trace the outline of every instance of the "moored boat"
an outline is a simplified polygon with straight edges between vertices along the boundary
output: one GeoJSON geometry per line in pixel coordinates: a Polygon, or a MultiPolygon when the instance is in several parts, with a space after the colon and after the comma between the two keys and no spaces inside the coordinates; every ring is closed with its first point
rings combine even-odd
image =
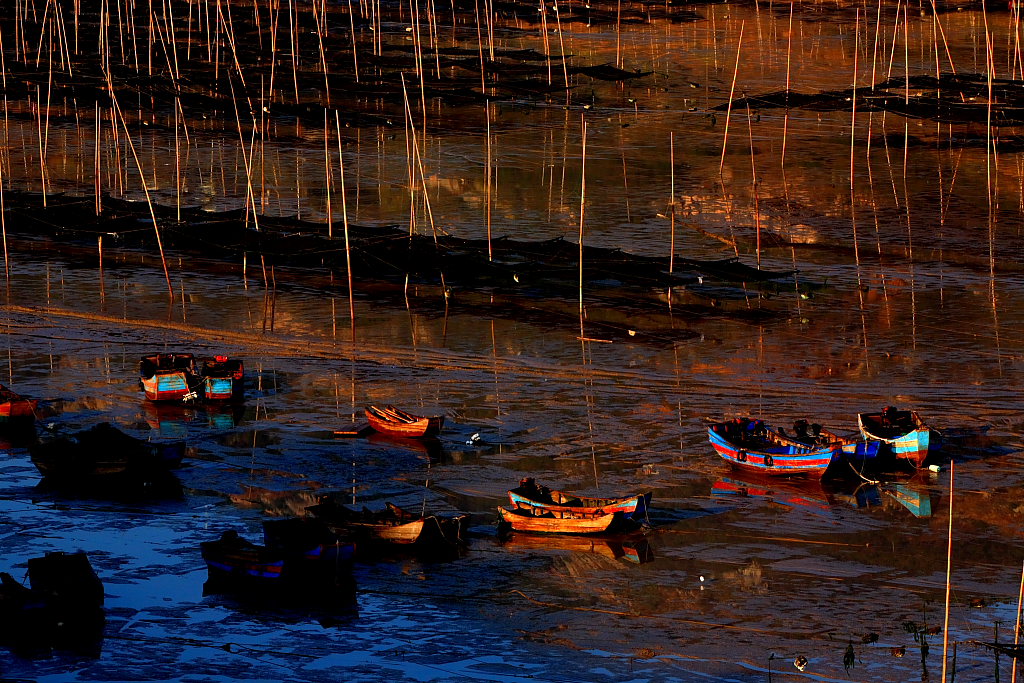
{"type": "Polygon", "coordinates": [[[218,576],[223,578],[232,577],[247,580],[280,580],[284,576],[285,558],[284,553],[244,540],[235,530],[229,530],[222,533],[219,540],[200,542],[201,553],[210,573],[211,577],[218,576]]]}
{"type": "Polygon", "coordinates": [[[449,515],[419,514],[405,510],[389,502],[384,510],[376,511],[365,508],[357,510],[329,499],[307,508],[308,512],[324,523],[332,532],[342,539],[355,541],[359,548],[366,546],[415,546],[425,550],[454,548],[463,544],[462,527],[466,514],[449,515]]]}
{"type": "Polygon", "coordinates": [[[771,429],[783,440],[788,439],[806,447],[839,446],[841,458],[855,464],[862,465],[878,456],[880,442],[854,436],[844,436],[823,427],[816,423],[810,423],[805,419],[797,419],[793,425],[792,432],[788,432],[782,427],[771,429]]]}
{"type": "Polygon", "coordinates": [[[25,398],[3,385],[0,385],[0,426],[7,425],[30,424],[34,421],[38,404],[37,400],[25,398]]]}
{"type": "Polygon", "coordinates": [[[164,474],[181,465],[185,451],[184,442],[150,442],[135,438],[121,431],[109,423],[100,423],[90,428],[68,436],[62,436],[42,441],[30,447],[29,452],[32,461],[44,478],[73,483],[95,482],[98,478],[127,477],[143,479],[164,474]]]}
{"type": "Polygon", "coordinates": [[[932,430],[915,410],[900,410],[887,405],[880,413],[858,413],[858,425],[865,438],[883,443],[896,459],[907,461],[917,468],[922,467],[930,452],[937,449],[938,443],[932,430]]]}
{"type": "Polygon", "coordinates": [[[820,480],[842,451],[838,445],[808,446],[780,437],[777,432],[767,428],[762,421],[748,418],[736,418],[730,421],[711,424],[708,429],[709,440],[716,452],[731,465],[736,468],[769,476],[792,476],[799,475],[820,480]]]}
{"type": "Polygon", "coordinates": [[[370,406],[365,409],[365,414],[372,428],[377,431],[388,435],[410,438],[416,438],[434,436],[440,432],[444,423],[444,415],[425,417],[412,414],[389,405],[380,407],[376,406],[370,406]]]}
{"type": "Polygon", "coordinates": [[[544,486],[538,485],[533,478],[524,478],[517,487],[508,491],[509,502],[516,508],[539,508],[555,511],[564,511],[588,514],[622,512],[625,517],[641,521],[645,519],[652,495],[652,492],[617,498],[585,497],[557,490],[551,490],[544,486]]]}
{"type": "Polygon", "coordinates": [[[140,381],[147,399],[154,401],[184,401],[193,400],[199,397],[200,382],[196,375],[195,360],[192,353],[158,353],[142,356],[139,365],[140,381]]]}
{"type": "Polygon", "coordinates": [[[239,398],[243,395],[244,387],[244,365],[242,359],[230,358],[225,355],[218,355],[212,358],[207,358],[200,360],[198,368],[198,377],[201,383],[203,399],[210,401],[226,401],[239,398]]]}
{"type": "Polygon", "coordinates": [[[497,507],[500,521],[511,526],[513,531],[538,533],[577,534],[597,534],[636,528],[638,524],[624,515],[621,511],[609,513],[598,512],[594,513],[584,513],[565,510],[551,510],[535,507],[509,509],[502,507],[497,507]]]}
{"type": "Polygon", "coordinates": [[[355,544],[349,541],[343,541],[331,532],[325,523],[318,519],[307,517],[291,517],[263,521],[264,542],[267,548],[283,553],[287,559],[304,561],[311,566],[316,563],[321,563],[325,568],[336,565],[350,563],[355,555],[355,544]]]}

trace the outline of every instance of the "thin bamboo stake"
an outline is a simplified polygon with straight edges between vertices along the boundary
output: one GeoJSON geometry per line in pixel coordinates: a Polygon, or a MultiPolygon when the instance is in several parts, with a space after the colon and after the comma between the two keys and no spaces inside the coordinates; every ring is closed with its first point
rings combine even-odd
{"type": "Polygon", "coordinates": [[[730,119],[733,100],[739,65],[744,27],[745,22],[741,22],[737,46],[736,60],[728,104],[725,125],[721,158],[719,172],[721,177],[724,166],[724,161],[727,144],[730,119]]]}
{"type": "Polygon", "coordinates": [[[584,230],[586,187],[586,156],[587,126],[585,115],[581,114],[582,141],[581,146],[581,186],[579,228],[578,240],[579,244],[579,300],[580,334],[581,339],[586,339],[584,332],[583,273],[584,230]]]}
{"type": "Polygon", "coordinates": [[[337,110],[335,110],[335,117],[339,156],[339,175],[341,195],[343,224],[345,247],[347,277],[351,334],[351,339],[354,345],[356,336],[353,289],[353,279],[351,261],[349,235],[349,229],[345,186],[344,163],[342,153],[340,123],[340,118],[337,110]]]}
{"type": "MultiPolygon", "coordinates": [[[[1022,615],[1022,609],[1024,609],[1024,565],[1022,565],[1022,570],[1018,598],[1018,603],[1016,620],[1014,634],[1014,645],[1016,649],[1020,642],[1020,638],[1022,615]]],[[[1016,683],[1017,675],[1017,658],[1013,658],[1011,673],[1011,679],[1010,683],[1016,683]]]]}
{"type": "Polygon", "coordinates": [[[170,277],[159,228],[155,212],[143,169],[125,120],[118,103],[112,82],[108,80],[108,90],[113,106],[113,110],[117,115],[124,129],[126,138],[139,174],[140,181],[142,185],[153,224],[155,234],[160,257],[168,288],[170,301],[174,302],[175,294],[170,277]]]}
{"type": "Polygon", "coordinates": [[[949,511],[947,559],[945,597],[943,637],[943,661],[941,681],[947,681],[947,663],[949,620],[951,587],[951,560],[953,544],[952,530],[953,526],[954,498],[954,462],[950,460],[950,477],[949,492],[950,496],[949,511]]]}
{"type": "Polygon", "coordinates": [[[675,220],[676,202],[674,184],[674,131],[670,131],[670,243],[669,266],[669,273],[672,274],[674,270],[675,238],[675,220]]]}
{"type": "Polygon", "coordinates": [[[787,45],[786,72],[786,107],[784,117],[784,124],[782,142],[780,166],[784,169],[788,128],[789,110],[789,99],[791,84],[791,59],[792,37],[792,27],[794,8],[794,4],[791,0],[790,6],[789,23],[787,45]]]}

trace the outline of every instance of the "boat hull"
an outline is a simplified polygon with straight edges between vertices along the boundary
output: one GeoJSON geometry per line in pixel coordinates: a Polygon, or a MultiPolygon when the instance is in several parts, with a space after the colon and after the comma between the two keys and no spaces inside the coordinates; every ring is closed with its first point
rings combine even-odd
{"type": "Polygon", "coordinates": [[[652,495],[650,492],[629,497],[617,498],[596,498],[578,497],[558,491],[550,491],[552,502],[536,499],[513,488],[507,492],[511,505],[515,508],[539,508],[553,511],[595,515],[601,513],[621,512],[627,518],[640,520],[645,519],[652,495]]]}
{"type": "Polygon", "coordinates": [[[742,420],[738,422],[724,422],[708,426],[709,441],[716,452],[733,467],[764,476],[799,476],[821,479],[836,460],[840,449],[836,446],[813,448],[798,445],[794,443],[771,445],[767,443],[751,446],[744,435],[748,425],[754,424],[758,421],[742,420]]]}
{"type": "Polygon", "coordinates": [[[630,522],[622,512],[589,515],[560,511],[545,510],[537,508],[524,509],[520,508],[510,509],[499,507],[498,512],[501,521],[511,526],[513,531],[536,533],[575,534],[598,534],[628,527],[630,522]]]}
{"type": "Polygon", "coordinates": [[[26,424],[34,421],[39,401],[24,398],[13,391],[0,384],[0,424],[26,424]]]}
{"type": "Polygon", "coordinates": [[[146,397],[149,401],[166,402],[174,401],[181,402],[198,398],[199,382],[195,376],[194,355],[187,353],[171,353],[167,354],[152,354],[141,358],[139,366],[140,381],[146,397]]]}
{"type": "Polygon", "coordinates": [[[228,358],[227,356],[218,356],[214,358],[203,360],[200,365],[199,374],[202,384],[203,398],[208,401],[228,401],[237,399],[244,394],[244,369],[243,362],[239,359],[228,358]]]}
{"type": "Polygon", "coordinates": [[[435,436],[440,432],[444,424],[444,416],[421,417],[403,413],[409,417],[411,421],[406,421],[390,417],[380,409],[371,406],[364,411],[370,425],[375,431],[393,436],[408,438],[419,438],[435,436]]]}
{"type": "Polygon", "coordinates": [[[937,449],[938,443],[931,430],[915,411],[895,411],[890,425],[885,425],[885,417],[883,413],[858,413],[858,424],[862,434],[867,439],[877,442],[898,460],[905,460],[917,468],[922,467],[929,455],[937,449]]]}

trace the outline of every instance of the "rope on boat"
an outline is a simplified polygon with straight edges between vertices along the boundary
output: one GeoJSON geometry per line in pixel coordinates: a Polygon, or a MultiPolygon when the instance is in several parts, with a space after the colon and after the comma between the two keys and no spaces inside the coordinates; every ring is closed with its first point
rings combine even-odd
{"type": "Polygon", "coordinates": [[[864,476],[861,471],[858,471],[856,467],[854,467],[853,463],[848,460],[847,459],[847,463],[852,471],[865,483],[876,485],[883,483],[879,480],[870,479],[864,476]]]}

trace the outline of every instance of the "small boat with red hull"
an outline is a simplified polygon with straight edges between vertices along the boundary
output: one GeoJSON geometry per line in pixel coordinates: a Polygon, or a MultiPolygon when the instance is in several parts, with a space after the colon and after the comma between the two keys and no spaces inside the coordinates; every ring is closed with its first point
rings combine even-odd
{"type": "Polygon", "coordinates": [[[0,426],[28,425],[34,423],[38,401],[25,398],[3,385],[0,385],[0,426]]]}
{"type": "Polygon", "coordinates": [[[417,438],[435,436],[441,431],[444,423],[444,416],[438,416],[424,417],[412,414],[389,405],[384,407],[370,406],[365,409],[365,414],[372,428],[376,431],[394,436],[408,438],[417,438]]]}
{"type": "Polygon", "coordinates": [[[140,380],[147,399],[153,401],[187,401],[199,398],[200,380],[197,378],[194,355],[190,353],[156,353],[141,357],[139,366],[140,380]]]}
{"type": "Polygon", "coordinates": [[[244,365],[242,359],[230,358],[225,355],[218,355],[212,358],[203,359],[199,362],[198,375],[202,388],[202,397],[208,401],[224,401],[235,400],[243,396],[244,365]]]}
{"type": "Polygon", "coordinates": [[[731,465],[739,469],[767,476],[792,476],[799,475],[820,480],[832,464],[839,459],[841,451],[839,443],[822,446],[808,446],[779,436],[777,432],[767,428],[762,421],[748,418],[736,418],[730,421],[711,424],[708,429],[709,440],[717,453],[731,465]]]}
{"type": "Polygon", "coordinates": [[[533,478],[524,478],[517,487],[508,491],[509,500],[514,508],[540,508],[553,511],[587,514],[622,512],[625,517],[641,521],[645,519],[652,495],[652,492],[617,498],[584,497],[561,491],[549,489],[545,486],[538,485],[533,478]]]}
{"type": "Polygon", "coordinates": [[[938,449],[938,439],[931,429],[915,410],[900,410],[887,405],[880,413],[858,413],[858,424],[862,434],[867,439],[880,442],[888,449],[897,460],[906,460],[916,468],[921,468],[931,452],[938,449]]]}

